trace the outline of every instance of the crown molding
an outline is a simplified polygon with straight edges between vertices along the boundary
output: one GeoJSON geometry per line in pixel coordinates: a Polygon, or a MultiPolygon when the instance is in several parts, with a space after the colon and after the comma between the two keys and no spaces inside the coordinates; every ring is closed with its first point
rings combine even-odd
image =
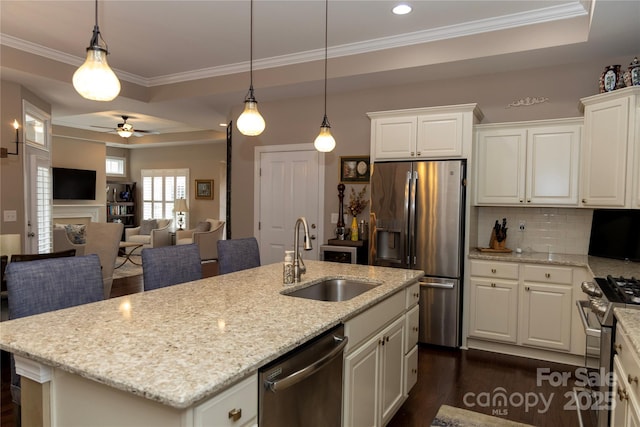
{"type": "MultiPolygon", "coordinates": [[[[427,30],[330,47],[328,57],[335,58],[450,39],[531,25],[586,16],[592,12],[584,7],[589,5],[575,2],[513,14],[427,30]]],[[[118,78],[145,87],[152,87],[215,77],[249,71],[249,61],[149,78],[145,78],[116,69],[118,78]]],[[[82,58],[19,39],[0,32],[0,44],[75,66],[79,66],[84,62],[82,58]]],[[[324,59],[324,48],[252,61],[254,69],[267,69],[308,62],[324,59]]]]}

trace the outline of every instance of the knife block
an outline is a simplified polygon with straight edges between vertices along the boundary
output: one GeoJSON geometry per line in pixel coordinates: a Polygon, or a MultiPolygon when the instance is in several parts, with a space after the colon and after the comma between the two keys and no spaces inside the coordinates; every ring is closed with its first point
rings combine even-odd
{"type": "Polygon", "coordinates": [[[500,242],[497,240],[495,230],[492,230],[490,238],[489,246],[491,249],[498,250],[502,250],[506,249],[506,238],[500,242]]]}

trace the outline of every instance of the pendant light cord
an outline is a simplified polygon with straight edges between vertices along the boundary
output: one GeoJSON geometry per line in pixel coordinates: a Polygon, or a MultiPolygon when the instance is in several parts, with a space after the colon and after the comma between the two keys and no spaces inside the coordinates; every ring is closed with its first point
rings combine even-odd
{"type": "Polygon", "coordinates": [[[253,0],[251,0],[250,5],[250,86],[252,92],[253,90],[253,69],[252,65],[253,59],[253,0]]]}
{"type": "Polygon", "coordinates": [[[327,109],[327,66],[328,34],[328,0],[325,0],[325,42],[324,75],[324,121],[327,121],[326,113],[327,109]]]}

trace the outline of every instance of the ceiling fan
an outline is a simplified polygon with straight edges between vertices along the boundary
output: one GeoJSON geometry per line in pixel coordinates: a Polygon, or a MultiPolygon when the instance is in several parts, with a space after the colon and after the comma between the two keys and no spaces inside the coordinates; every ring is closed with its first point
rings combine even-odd
{"type": "Polygon", "coordinates": [[[123,123],[118,123],[116,128],[113,128],[101,126],[91,126],[93,127],[109,129],[113,132],[124,138],[128,138],[131,136],[136,136],[138,137],[144,134],[156,134],[159,132],[148,130],[143,130],[135,128],[129,123],[127,121],[130,117],[126,115],[122,115],[123,123]]]}

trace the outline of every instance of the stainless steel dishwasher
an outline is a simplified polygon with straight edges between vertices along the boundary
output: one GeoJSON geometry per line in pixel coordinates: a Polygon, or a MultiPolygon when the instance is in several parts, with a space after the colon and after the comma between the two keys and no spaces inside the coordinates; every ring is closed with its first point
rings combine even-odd
{"type": "Polygon", "coordinates": [[[340,325],[274,361],[259,370],[259,410],[258,423],[259,427],[284,426],[290,427],[299,426],[311,427],[318,426],[341,426],[343,352],[348,340],[344,335],[344,326],[340,325]]]}

